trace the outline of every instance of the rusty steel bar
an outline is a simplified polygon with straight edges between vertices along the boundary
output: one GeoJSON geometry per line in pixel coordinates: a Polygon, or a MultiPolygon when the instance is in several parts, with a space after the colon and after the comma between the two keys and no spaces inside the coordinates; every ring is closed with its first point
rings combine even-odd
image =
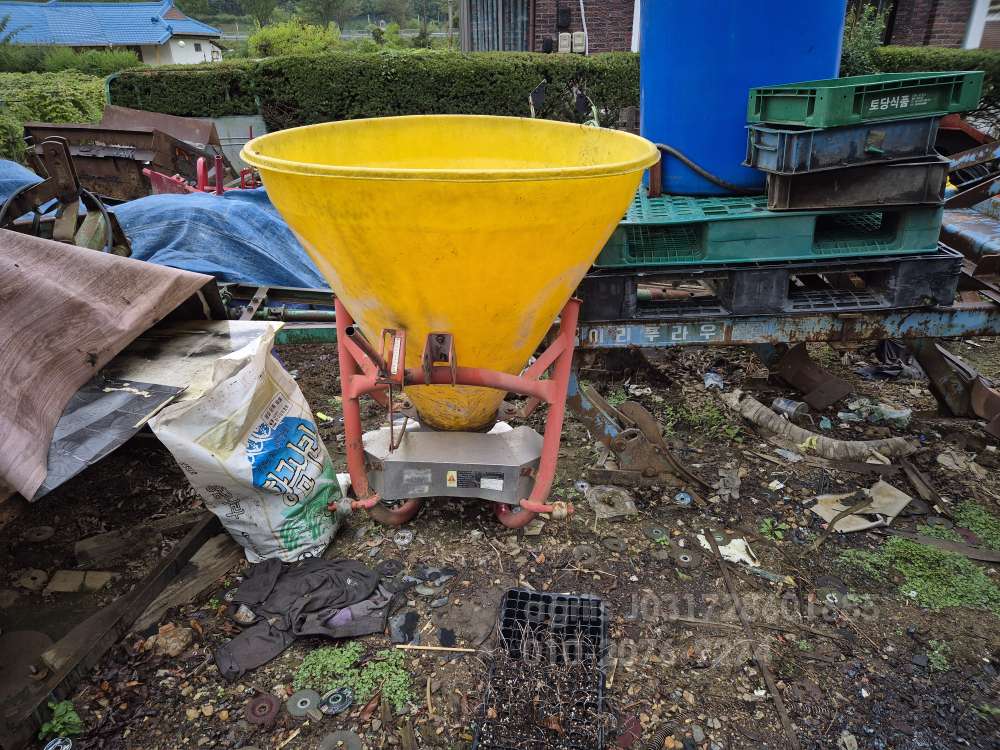
{"type": "Polygon", "coordinates": [[[955,171],[965,169],[1000,158],[1000,142],[992,142],[969,149],[949,156],[949,171],[955,171]]]}

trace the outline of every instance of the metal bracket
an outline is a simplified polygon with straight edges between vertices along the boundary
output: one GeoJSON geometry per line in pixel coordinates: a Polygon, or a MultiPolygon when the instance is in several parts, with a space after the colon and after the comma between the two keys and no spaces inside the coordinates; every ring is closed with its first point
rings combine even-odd
{"type": "Polygon", "coordinates": [[[402,329],[383,329],[381,333],[381,359],[384,364],[384,368],[380,375],[378,382],[390,385],[397,385],[402,388],[405,378],[405,348],[406,332],[402,329]]]}
{"type": "Polygon", "coordinates": [[[457,359],[452,334],[445,332],[433,332],[428,334],[422,356],[422,366],[425,382],[431,382],[433,368],[438,365],[445,365],[450,368],[452,385],[455,385],[457,378],[457,359]]]}

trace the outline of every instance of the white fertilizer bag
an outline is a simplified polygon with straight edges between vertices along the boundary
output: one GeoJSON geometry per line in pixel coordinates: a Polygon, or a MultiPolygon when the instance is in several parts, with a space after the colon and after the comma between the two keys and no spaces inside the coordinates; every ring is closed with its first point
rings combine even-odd
{"type": "Polygon", "coordinates": [[[215,513],[252,563],[271,558],[292,561],[320,555],[328,545],[349,509],[326,448],[321,440],[309,406],[295,381],[271,353],[275,333],[281,325],[275,325],[255,341],[215,362],[211,387],[199,398],[169,406],[149,421],[155,434],[171,452],[210,511],[215,513]],[[330,502],[337,502],[336,514],[327,509],[330,502]]]}

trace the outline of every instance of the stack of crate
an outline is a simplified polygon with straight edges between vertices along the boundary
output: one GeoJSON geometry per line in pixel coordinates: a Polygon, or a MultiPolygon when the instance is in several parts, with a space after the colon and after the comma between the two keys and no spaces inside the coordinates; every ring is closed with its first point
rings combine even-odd
{"type": "Polygon", "coordinates": [[[979,101],[983,80],[982,71],[967,72],[902,73],[861,76],[751,89],[748,104],[748,140],[746,165],[767,172],[767,208],[773,211],[932,206],[943,205],[949,161],[938,155],[934,148],[940,116],[974,109],[979,101]]]}
{"type": "Polygon", "coordinates": [[[960,254],[939,244],[948,162],[934,151],[940,117],[976,108],[981,94],[983,72],[944,72],[876,75],[800,83],[750,90],[747,165],[767,172],[767,195],[704,197],[656,194],[642,187],[581,285],[582,321],[624,320],[743,315],[842,313],[952,305],[964,262],[960,254]],[[653,285],[692,285],[702,288],[689,299],[643,300],[643,290],[653,285]]]}

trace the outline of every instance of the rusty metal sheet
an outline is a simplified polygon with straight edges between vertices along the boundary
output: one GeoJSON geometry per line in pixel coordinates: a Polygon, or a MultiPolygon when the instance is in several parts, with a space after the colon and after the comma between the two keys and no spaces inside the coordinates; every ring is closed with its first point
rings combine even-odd
{"type": "Polygon", "coordinates": [[[754,349],[768,367],[769,371],[804,394],[803,399],[811,408],[821,411],[847,396],[852,390],[851,385],[845,380],[834,375],[810,358],[804,343],[800,343],[790,347],[779,344],[775,347],[764,345],[756,345],[754,349]]]}
{"type": "Polygon", "coordinates": [[[1000,392],[993,385],[980,375],[973,382],[970,396],[971,406],[974,413],[987,421],[986,432],[996,437],[1000,437],[1000,392]]]}
{"type": "MultiPolygon", "coordinates": [[[[178,174],[190,181],[196,180],[196,163],[199,158],[205,158],[213,173],[216,153],[221,153],[221,146],[194,144],[158,129],[146,127],[111,127],[100,124],[58,124],[31,122],[25,124],[25,132],[34,144],[31,150],[42,157],[42,143],[48,139],[63,138],[67,143],[82,185],[91,192],[120,200],[130,200],[151,194],[150,185],[142,170],[147,164],[156,171],[169,175],[178,174]]],[[[234,173],[227,169],[227,178],[234,173]]]]}
{"type": "Polygon", "coordinates": [[[73,394],[139,334],[164,317],[178,305],[214,281],[208,276],[156,265],[0,229],[0,387],[5,396],[0,402],[0,483],[31,498],[46,477],[46,459],[56,423],[73,394]]]}
{"type": "Polygon", "coordinates": [[[182,117],[106,104],[100,125],[105,128],[123,128],[127,129],[144,128],[161,131],[181,140],[204,147],[212,145],[221,147],[220,138],[214,122],[210,119],[182,117]]]}

